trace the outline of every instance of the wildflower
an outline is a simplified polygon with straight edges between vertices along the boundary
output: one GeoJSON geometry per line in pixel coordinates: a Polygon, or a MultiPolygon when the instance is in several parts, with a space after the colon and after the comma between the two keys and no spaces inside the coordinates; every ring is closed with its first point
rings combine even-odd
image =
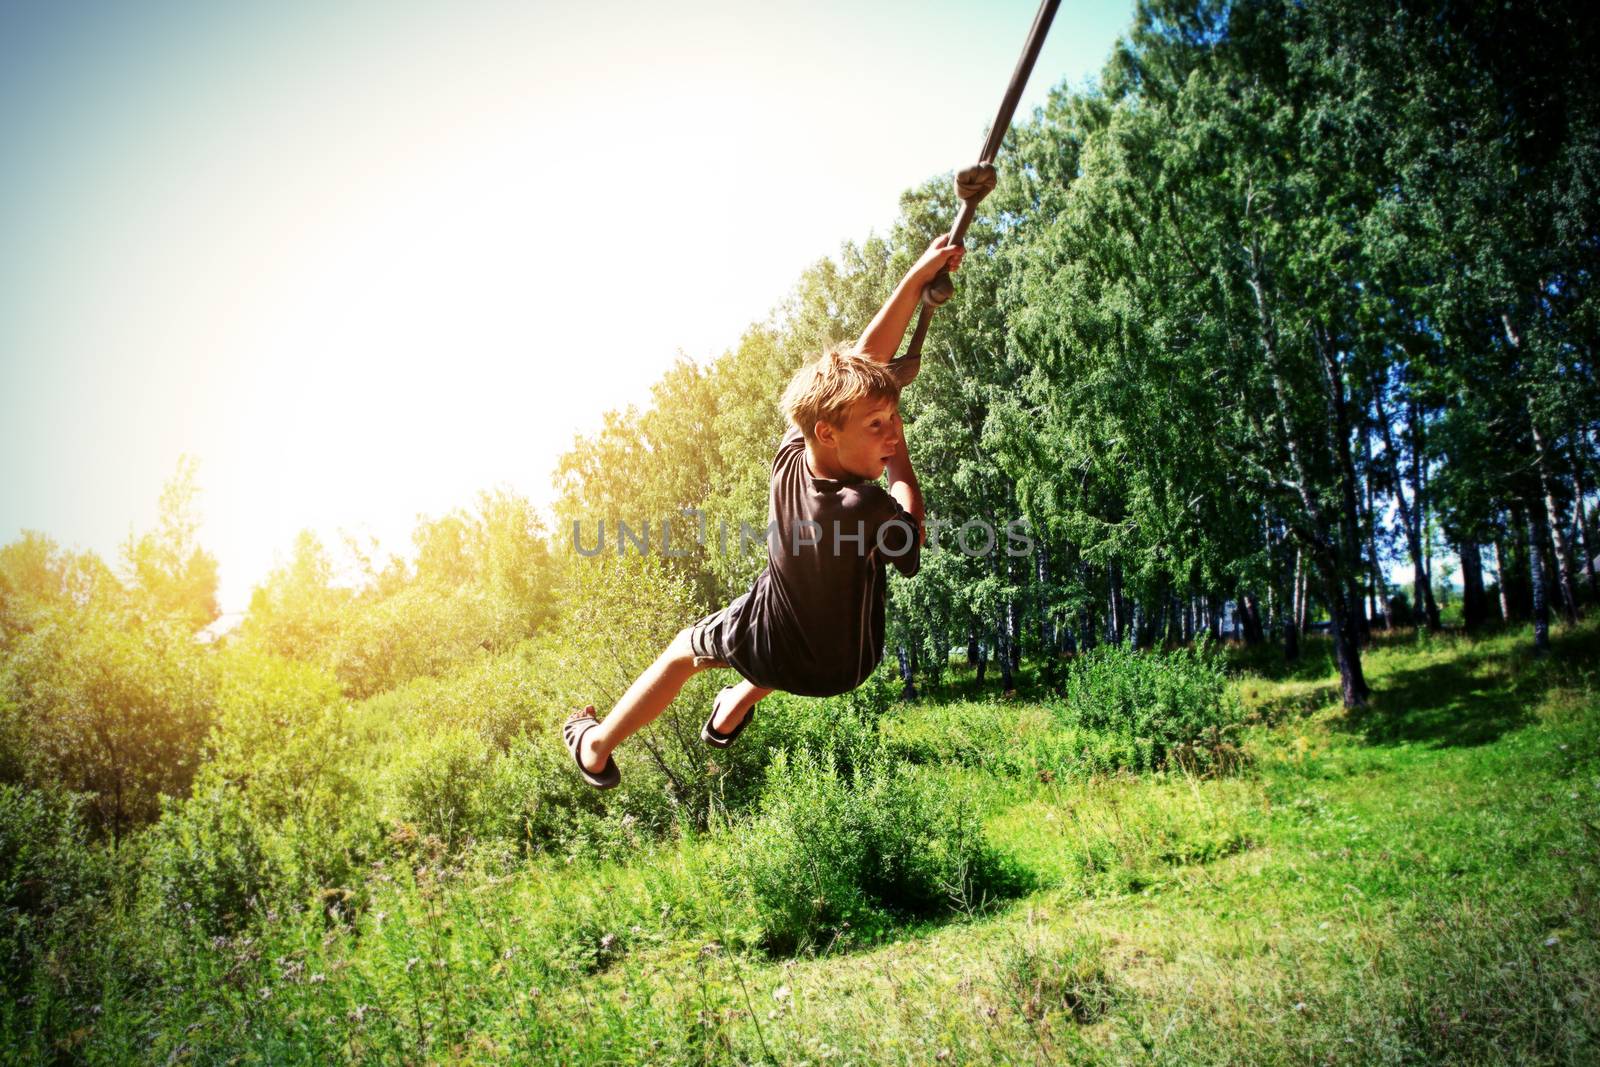
{"type": "Polygon", "coordinates": [[[605,933],[600,940],[599,946],[602,951],[609,951],[615,942],[615,935],[611,933],[605,933]]]}
{"type": "Polygon", "coordinates": [[[312,984],[320,984],[326,981],[325,975],[321,972],[315,972],[309,977],[308,981],[312,984]]]}
{"type": "Polygon", "coordinates": [[[503,951],[501,959],[509,961],[513,957],[514,951],[512,947],[508,947],[503,951]]]}
{"type": "Polygon", "coordinates": [[[1304,1012],[1306,1009],[1306,1005],[1304,1001],[1299,1001],[1293,1006],[1293,1010],[1297,1012],[1304,1012]]]}
{"type": "Polygon", "coordinates": [[[264,1001],[270,999],[272,995],[270,987],[263,986],[259,991],[260,998],[264,1001]]]}
{"type": "Polygon", "coordinates": [[[415,966],[420,962],[420,958],[415,956],[407,959],[405,966],[405,972],[410,973],[415,966]]]}
{"type": "Polygon", "coordinates": [[[781,1002],[789,998],[791,994],[789,987],[785,985],[781,985],[773,991],[772,996],[775,1001],[781,1002]]]}

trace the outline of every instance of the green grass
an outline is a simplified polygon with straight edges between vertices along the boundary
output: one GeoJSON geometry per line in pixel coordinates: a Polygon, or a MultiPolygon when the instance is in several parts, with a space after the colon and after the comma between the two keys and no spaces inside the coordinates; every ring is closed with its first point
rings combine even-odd
{"type": "Polygon", "coordinates": [[[882,731],[919,780],[977,812],[990,843],[1030,878],[1024,896],[974,900],[954,885],[947,918],[879,918],[787,957],[764,951],[758,912],[736,876],[750,817],[715,820],[711,829],[615,850],[627,862],[526,861],[484,849],[451,854],[426,838],[404,844],[400,861],[369,871],[369,904],[351,916],[319,906],[268,916],[254,932],[210,941],[131,912],[107,923],[99,988],[73,989],[47,974],[4,1004],[3,1033],[33,1035],[10,1056],[109,1062],[975,1063],[1586,1063],[1600,1055],[1600,628],[1589,624],[1558,636],[1554,656],[1534,661],[1522,632],[1484,638],[1384,636],[1364,659],[1376,695],[1368,711],[1344,714],[1324,648],[1311,641],[1307,658],[1323,670],[1258,663],[1232,683],[1246,714],[1243,769],[1228,776],[1021,773],[1003,754],[1055,729],[1049,709],[1029,702],[922,704],[894,710],[882,731]]]}

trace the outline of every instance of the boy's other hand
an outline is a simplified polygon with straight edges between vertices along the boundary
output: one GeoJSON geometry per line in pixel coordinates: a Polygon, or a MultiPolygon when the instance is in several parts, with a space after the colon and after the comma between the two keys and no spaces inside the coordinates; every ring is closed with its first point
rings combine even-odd
{"type": "Polygon", "coordinates": [[[933,240],[910,272],[916,280],[924,284],[930,281],[942,271],[954,272],[958,269],[965,252],[964,247],[957,245],[951,246],[948,234],[941,234],[933,240]]]}

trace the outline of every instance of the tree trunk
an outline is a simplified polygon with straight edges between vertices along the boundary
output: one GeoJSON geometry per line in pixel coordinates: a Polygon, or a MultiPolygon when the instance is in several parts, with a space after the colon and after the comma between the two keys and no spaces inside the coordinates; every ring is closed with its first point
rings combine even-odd
{"type": "Polygon", "coordinates": [[[1287,589],[1283,595],[1279,597],[1280,613],[1278,621],[1284,644],[1285,661],[1291,663],[1298,660],[1300,652],[1300,630],[1298,613],[1299,609],[1300,553],[1297,547],[1295,551],[1294,566],[1286,571],[1287,589]]]}
{"type": "Polygon", "coordinates": [[[1527,537],[1529,526],[1529,516],[1519,501],[1510,509],[1506,545],[1507,564],[1503,583],[1509,591],[1512,619],[1532,619],[1533,603],[1531,568],[1527,537]]]}
{"type": "MultiPolygon", "coordinates": [[[[1377,422],[1384,445],[1383,457],[1389,474],[1413,570],[1412,610],[1417,616],[1436,628],[1437,608],[1432,602],[1430,579],[1422,545],[1421,500],[1416,481],[1412,483],[1416,506],[1407,501],[1400,476],[1398,455],[1389,418],[1384,406],[1384,390],[1381,378],[1375,376],[1373,384],[1374,405],[1377,422]]],[[[1420,477],[1420,456],[1413,456],[1413,479],[1420,477]]]]}
{"type": "Polygon", "coordinates": [[[914,669],[911,657],[905,645],[900,643],[897,647],[897,657],[901,676],[903,680],[903,686],[900,696],[901,700],[916,700],[918,695],[914,680],[914,669]]]}
{"type": "Polygon", "coordinates": [[[1122,614],[1120,572],[1120,565],[1114,561],[1107,566],[1108,592],[1108,639],[1113,646],[1121,645],[1124,634],[1124,622],[1122,614]]]}
{"type": "Polygon", "coordinates": [[[1510,576],[1507,565],[1508,555],[1505,548],[1505,534],[1497,534],[1494,544],[1495,550],[1499,602],[1502,621],[1509,623],[1513,617],[1509,589],[1510,576]]]}
{"type": "Polygon", "coordinates": [[[1594,530],[1586,503],[1586,489],[1584,453],[1585,444],[1583,435],[1575,431],[1572,436],[1572,460],[1575,507],[1578,531],[1581,535],[1583,546],[1580,569],[1584,574],[1591,599],[1600,598],[1600,586],[1594,564],[1596,550],[1594,530]]]}
{"type": "Polygon", "coordinates": [[[1370,694],[1361,665],[1359,629],[1355,621],[1345,610],[1335,561],[1327,557],[1317,566],[1330,616],[1330,635],[1334,642],[1336,663],[1339,671],[1343,703],[1346,708],[1365,707],[1370,694]]]}
{"type": "Polygon", "coordinates": [[[1243,637],[1247,646],[1255,646],[1261,643],[1263,639],[1263,631],[1259,601],[1256,595],[1252,593],[1246,593],[1242,598],[1241,603],[1242,607],[1241,614],[1244,626],[1243,637]]]}
{"type": "Polygon", "coordinates": [[[1306,445],[1297,432],[1291,416],[1289,391],[1281,370],[1275,323],[1267,304],[1259,254],[1253,247],[1250,251],[1252,271],[1251,283],[1261,323],[1260,337],[1276,403],[1276,419],[1295,480],[1306,525],[1299,532],[1304,546],[1311,552],[1330,614],[1344,706],[1350,708],[1364,707],[1370,694],[1361,668],[1358,630],[1344,605],[1349,568],[1342,568],[1337,545],[1330,536],[1333,528],[1322,508],[1305,454],[1306,445]]]}
{"type": "Polygon", "coordinates": [[[1544,512],[1538,501],[1533,501],[1527,509],[1528,558],[1532,592],[1532,607],[1535,653],[1542,656],[1549,651],[1549,613],[1543,563],[1543,546],[1546,536],[1544,512]]]}
{"type": "Polygon", "coordinates": [[[1544,510],[1550,536],[1553,540],[1556,582],[1560,607],[1564,619],[1569,626],[1576,624],[1578,617],[1575,585],[1572,577],[1571,552],[1565,529],[1560,503],[1554,491],[1555,480],[1549,450],[1536,422],[1530,414],[1529,422],[1533,440],[1544,510]]]}
{"type": "Polygon", "coordinates": [[[1310,623],[1308,575],[1303,554],[1297,551],[1295,579],[1295,625],[1298,632],[1302,636],[1306,634],[1310,623]]]}
{"type": "Polygon", "coordinates": [[[1047,554],[1041,545],[1036,555],[1036,565],[1035,572],[1037,601],[1039,605],[1039,638],[1041,647],[1046,657],[1053,658],[1056,647],[1056,637],[1053,610],[1048,593],[1048,577],[1047,554]]]}
{"type": "Polygon", "coordinates": [[[1319,326],[1313,332],[1324,370],[1325,400],[1332,428],[1332,445],[1338,473],[1340,556],[1345,562],[1343,595],[1358,638],[1364,644],[1370,640],[1370,623],[1364,608],[1360,587],[1363,571],[1363,543],[1360,533],[1356,474],[1351,446],[1351,428],[1345,384],[1337,347],[1325,329],[1319,326]]]}
{"type": "Polygon", "coordinates": [[[1367,473],[1364,483],[1366,514],[1365,523],[1367,534],[1370,594],[1373,602],[1369,617],[1375,619],[1381,617],[1383,629],[1388,632],[1392,627],[1387,580],[1383,573],[1378,551],[1377,532],[1377,518],[1374,508],[1372,441],[1371,427],[1369,423],[1363,427],[1362,434],[1364,457],[1364,466],[1367,473]]]}
{"type": "MultiPolygon", "coordinates": [[[[1542,501],[1530,501],[1530,510],[1544,509],[1544,520],[1537,525],[1547,526],[1549,537],[1554,539],[1555,574],[1561,608],[1569,625],[1575,624],[1577,619],[1575,590],[1570,573],[1569,555],[1558,502],[1553,491],[1553,464],[1537,421],[1530,407],[1526,412],[1533,443],[1542,501]]],[[[1521,348],[1521,339],[1507,314],[1502,313],[1501,318],[1507,340],[1515,350],[1521,348]]],[[[1538,557],[1542,551],[1542,542],[1530,549],[1530,564],[1541,570],[1543,563],[1538,557]]],[[[1535,614],[1538,614],[1541,595],[1537,588],[1540,583],[1535,579],[1535,614]]]]}
{"type": "Polygon", "coordinates": [[[1006,619],[1003,613],[996,620],[997,638],[995,660],[1001,672],[1001,691],[1008,694],[1014,691],[1013,664],[1009,638],[1006,632],[1006,619]]]}
{"type": "Polygon", "coordinates": [[[1458,549],[1462,565],[1463,587],[1463,621],[1466,632],[1473,633],[1481,629],[1487,618],[1488,610],[1482,578],[1482,564],[1479,546],[1471,535],[1463,539],[1458,549]]]}
{"type": "Polygon", "coordinates": [[[1431,584],[1432,566],[1432,538],[1428,536],[1426,519],[1428,506],[1427,485],[1428,473],[1424,458],[1425,417],[1420,404],[1413,398],[1410,407],[1411,418],[1414,501],[1414,517],[1418,539],[1422,542],[1424,567],[1419,605],[1424,606],[1429,631],[1438,631],[1441,624],[1439,608],[1435,600],[1431,584]]]}

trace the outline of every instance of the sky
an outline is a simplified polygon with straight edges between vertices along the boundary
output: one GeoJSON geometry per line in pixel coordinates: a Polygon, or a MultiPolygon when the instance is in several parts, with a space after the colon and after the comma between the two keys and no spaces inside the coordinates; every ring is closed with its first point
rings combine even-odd
{"type": "MultiPolygon", "coordinates": [[[[808,265],[893,224],[900,191],[975,159],[1037,9],[1032,0],[733,3],[376,2],[237,4],[0,0],[0,544],[31,529],[114,562],[129,534],[154,527],[158,495],[186,454],[198,462],[202,544],[219,559],[223,610],[235,614],[304,528],[336,547],[347,534],[405,555],[417,519],[471,506],[480,490],[501,487],[545,505],[557,457],[610,410],[647,400],[649,386],[679,355],[710,362],[780,303],[808,265]]],[[[1132,18],[1132,0],[1081,0],[1061,7],[1018,114],[1025,118],[1054,85],[1092,80],[1132,18]]]]}

